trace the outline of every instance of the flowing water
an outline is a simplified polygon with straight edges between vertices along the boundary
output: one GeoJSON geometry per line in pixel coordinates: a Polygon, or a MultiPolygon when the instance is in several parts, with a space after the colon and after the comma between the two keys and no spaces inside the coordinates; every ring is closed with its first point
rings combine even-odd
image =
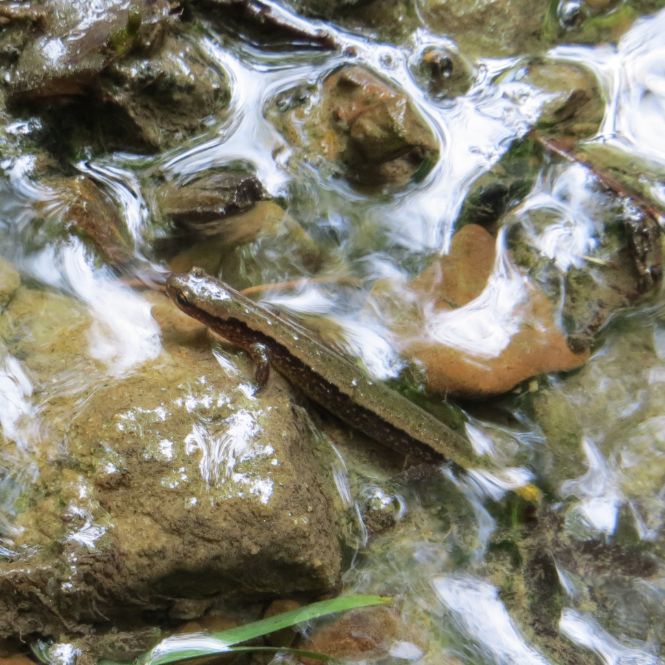
{"type": "MultiPolygon", "coordinates": [[[[494,471],[457,477],[444,469],[416,481],[364,462],[343,448],[337,482],[350,503],[371,499],[395,508],[395,527],[362,542],[343,578],[345,591],[376,592],[396,597],[404,628],[380,663],[474,664],[602,663],[616,665],[661,663],[665,640],[665,321],[660,293],[634,304],[619,306],[595,337],[587,363],[573,372],[539,375],[551,367],[533,360],[534,376],[502,396],[460,400],[429,397],[429,408],[446,407],[463,425],[476,450],[491,458],[494,471]]],[[[384,32],[325,26],[342,46],[337,52],[269,50],[204,24],[193,38],[200,57],[231,80],[231,106],[210,119],[204,131],[154,154],[81,149],[65,164],[69,173],[88,176],[112,198],[139,259],[163,271],[166,262],[154,248],[167,236],[155,207],[155,182],[184,187],[202,173],[234,165],[251,171],[314,242],[322,254],[317,271],[306,269],[300,247],[256,245],[221,276],[241,287],[314,277],[296,287],[262,293],[265,300],[305,317],[379,379],[394,381],[405,367],[405,340],[396,332],[380,289],[412,299],[408,284],[431,261],[450,252],[458,221],[476,181],[496,168],[511,147],[525,140],[554,94],[529,80],[530,57],[523,53],[488,57],[461,50],[468,67],[468,87],[457,95],[437,96],[426,87],[417,65],[428,48],[451,49],[451,39],[429,29],[421,16],[409,17],[413,28],[388,26],[384,32]],[[424,177],[402,188],[353,187],[315,155],[287,141],[275,117],[306,92],[316,98],[318,81],[348,62],[368,66],[404,91],[424,116],[440,147],[439,157],[424,177]]],[[[129,287],[77,237],[54,230],[68,213],[50,180],[37,177],[40,153],[20,143],[40,122],[26,113],[5,125],[0,187],[0,254],[17,268],[25,282],[64,299],[43,307],[42,334],[25,341],[24,354],[34,354],[31,366],[5,332],[0,367],[0,425],[6,442],[0,469],[0,556],[11,555],[17,536],[14,520],[21,487],[33,481],[50,432],[62,425],[45,419],[65,399],[72,419],[108,378],[127,376],[161,353],[162,341],[147,291],[129,287]],[[84,324],[83,348],[48,344],[48,331],[73,329],[84,324]]],[[[422,335],[481,362],[499,357],[527,325],[546,336],[547,328],[528,305],[534,281],[554,287],[554,321],[563,321],[565,275],[608,262],[603,193],[583,163],[551,158],[539,162],[527,192],[516,198],[493,230],[497,244],[485,288],[461,308],[432,311],[422,335]],[[516,258],[519,241],[546,260],[547,269],[534,268],[528,281],[516,258]]],[[[665,207],[665,9],[637,19],[614,43],[568,44],[564,38],[539,56],[543,62],[580,66],[591,72],[604,106],[599,124],[583,145],[612,149],[627,162],[654,208],[665,207]]],[[[213,477],[228,460],[191,442],[192,454],[201,454],[201,476],[213,477]]],[[[87,522],[77,534],[93,546],[104,527],[87,522]]]]}

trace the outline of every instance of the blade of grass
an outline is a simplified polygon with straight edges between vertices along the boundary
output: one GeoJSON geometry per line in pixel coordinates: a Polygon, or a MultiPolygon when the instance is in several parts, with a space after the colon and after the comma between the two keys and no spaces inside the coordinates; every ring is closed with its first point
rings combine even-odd
{"type": "MultiPolygon", "coordinates": [[[[226,653],[248,653],[252,652],[279,653],[286,653],[318,660],[322,662],[330,662],[334,660],[332,656],[319,652],[289,647],[263,646],[232,646],[225,649],[212,655],[218,655],[226,653]]],[[[102,659],[98,661],[97,665],[127,665],[120,662],[106,659],[102,659]]],[[[182,658],[179,662],[203,657],[199,655],[182,658]]]]}
{"type": "Polygon", "coordinates": [[[391,598],[369,595],[352,595],[321,601],[287,612],[244,625],[222,631],[201,635],[177,635],[165,639],[135,661],[136,665],[162,665],[196,657],[229,652],[233,646],[254,639],[300,623],[331,614],[358,608],[388,604],[392,602],[391,598]]]}

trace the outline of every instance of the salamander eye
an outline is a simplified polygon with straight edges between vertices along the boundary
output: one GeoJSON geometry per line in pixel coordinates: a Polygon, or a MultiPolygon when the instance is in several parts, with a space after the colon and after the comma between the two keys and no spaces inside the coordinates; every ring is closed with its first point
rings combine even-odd
{"type": "Polygon", "coordinates": [[[188,299],[186,295],[182,292],[177,292],[175,295],[175,299],[177,304],[182,307],[186,307],[190,304],[188,299]]]}

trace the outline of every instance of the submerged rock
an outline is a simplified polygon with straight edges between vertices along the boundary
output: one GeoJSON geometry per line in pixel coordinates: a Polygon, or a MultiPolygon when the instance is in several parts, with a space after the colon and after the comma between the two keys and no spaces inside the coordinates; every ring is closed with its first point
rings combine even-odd
{"type": "Polygon", "coordinates": [[[551,167],[520,207],[511,212],[504,221],[510,226],[510,247],[516,262],[532,276],[553,298],[562,299],[562,319],[572,349],[581,350],[589,348],[600,330],[615,313],[655,293],[662,280],[662,233],[656,220],[633,200],[608,189],[592,170],[582,163],[562,164],[551,167]],[[532,197],[539,201],[557,201],[557,205],[531,207],[532,197]]]}
{"type": "Polygon", "coordinates": [[[161,214],[172,220],[177,227],[196,236],[212,236],[224,233],[224,220],[228,217],[248,210],[258,201],[268,197],[257,176],[241,171],[224,171],[204,176],[184,184],[166,183],[158,188],[156,197],[161,214]]]}
{"type": "Polygon", "coordinates": [[[286,0],[287,4],[305,16],[321,17],[341,25],[347,30],[365,35],[374,40],[396,42],[406,41],[412,32],[420,27],[420,22],[411,0],[286,0]]]}
{"type": "Polygon", "coordinates": [[[18,289],[21,282],[19,273],[14,266],[3,258],[0,258],[0,307],[4,309],[8,304],[18,289]]]}
{"type": "MultiPolygon", "coordinates": [[[[350,611],[318,628],[304,643],[303,648],[308,650],[327,654],[337,659],[354,662],[362,661],[368,663],[379,661],[389,656],[392,648],[397,643],[403,643],[408,631],[401,621],[396,611],[391,608],[379,607],[350,611]]],[[[305,665],[314,665],[316,661],[305,657],[302,661],[305,665]]],[[[415,645],[411,645],[416,654],[423,655],[415,645]]]]}
{"type": "Polygon", "coordinates": [[[66,152],[69,138],[77,145],[81,140],[104,149],[114,146],[152,149],[169,145],[203,127],[206,119],[227,106],[230,96],[228,79],[224,71],[208,62],[191,40],[171,33],[170,26],[177,20],[173,14],[178,5],[165,0],[111,0],[100,9],[92,3],[77,1],[48,0],[43,7],[44,18],[36,28],[15,30],[10,37],[0,40],[0,56],[8,60],[8,74],[5,81],[10,106],[37,108],[48,126],[44,138],[56,152],[66,152]]]}
{"type": "MultiPolygon", "coordinates": [[[[338,583],[341,565],[341,521],[332,482],[317,462],[310,421],[294,401],[290,388],[275,374],[266,390],[257,395],[244,362],[216,347],[213,354],[203,330],[164,305],[161,310],[166,348],[158,357],[115,379],[103,374],[94,359],[62,370],[69,373],[69,391],[51,391],[53,369],[44,365],[55,344],[71,355],[83,356],[90,320],[81,307],[62,296],[20,288],[0,319],[0,335],[34,382],[29,394],[42,395],[39,417],[39,445],[26,460],[34,479],[17,500],[11,530],[3,532],[0,566],[0,636],[39,634],[57,636],[115,622],[139,621],[148,612],[167,615],[189,600],[201,611],[219,599],[257,599],[278,595],[327,592],[338,583]],[[45,313],[63,307],[77,314],[57,318],[61,325],[44,328],[45,313]],[[96,363],[96,378],[89,377],[96,363]]],[[[6,458],[13,442],[2,447],[6,458]]]]}
{"type": "Polygon", "coordinates": [[[219,30],[240,36],[251,43],[274,49],[294,50],[309,49],[333,50],[341,47],[333,34],[323,26],[306,22],[277,3],[267,3],[262,0],[192,0],[192,4],[207,18],[212,18],[219,30]]]}
{"type": "Polygon", "coordinates": [[[198,240],[172,257],[169,263],[174,272],[185,272],[196,266],[201,267],[211,274],[222,274],[226,280],[242,289],[262,283],[264,272],[271,282],[281,279],[287,280],[295,276],[317,271],[321,263],[321,249],[303,227],[282,208],[272,201],[259,201],[255,206],[245,212],[229,216],[210,225],[208,230],[217,229],[218,236],[198,240]]]}
{"type": "Polygon", "coordinates": [[[434,99],[438,100],[449,99],[466,93],[472,84],[473,78],[473,70],[471,66],[461,55],[458,51],[452,48],[443,46],[429,46],[421,50],[411,69],[419,81],[434,99]]]}
{"type": "Polygon", "coordinates": [[[333,19],[339,16],[350,9],[354,9],[368,3],[368,0],[335,0],[331,2],[326,2],[323,0],[291,0],[290,4],[299,11],[307,15],[314,16],[321,16],[333,19]]]}
{"type": "Polygon", "coordinates": [[[308,160],[315,162],[323,158],[335,164],[349,181],[362,185],[400,187],[425,176],[439,156],[439,140],[409,98],[401,91],[366,68],[358,66],[345,66],[327,75],[320,87],[320,99],[316,99],[307,91],[284,93],[275,102],[272,112],[273,119],[290,141],[306,150],[308,160]]]}
{"type": "Polygon", "coordinates": [[[229,81],[225,72],[205,59],[193,41],[181,36],[167,35],[157,52],[146,54],[142,53],[113,63],[99,80],[95,96],[107,108],[110,122],[119,120],[128,140],[154,149],[168,146],[203,128],[206,120],[227,107],[230,99],[229,81]]]}
{"type": "Polygon", "coordinates": [[[559,137],[566,136],[579,139],[593,135],[598,132],[605,110],[604,102],[598,82],[592,72],[572,63],[540,61],[536,60],[529,65],[524,80],[548,93],[549,98],[541,110],[538,125],[542,132],[555,134],[559,137]]]}
{"type": "Polygon", "coordinates": [[[335,135],[335,143],[331,145],[332,159],[340,159],[347,168],[347,176],[352,180],[368,184],[389,184],[402,185],[418,176],[424,176],[438,156],[438,140],[405,94],[362,67],[347,66],[325,78],[322,94],[322,112],[324,121],[335,135]]]}
{"type": "Polygon", "coordinates": [[[427,387],[430,391],[470,396],[496,395],[506,392],[529,377],[548,372],[566,371],[585,364],[589,353],[574,353],[569,349],[564,332],[557,327],[554,306],[543,293],[522,274],[496,263],[494,239],[483,228],[470,225],[462,228],[453,239],[450,254],[442,258],[439,265],[433,265],[411,284],[411,288],[423,298],[434,297],[432,307],[422,323],[429,332],[421,340],[416,337],[405,344],[405,353],[425,367],[427,387]],[[450,336],[442,331],[448,327],[455,329],[450,336]],[[496,339],[497,330],[490,332],[497,325],[501,340],[496,339]],[[443,340],[437,340],[438,333],[443,333],[443,340]]]}
{"type": "Polygon", "coordinates": [[[11,101],[28,101],[55,96],[81,95],[100,73],[114,60],[137,45],[149,45],[157,35],[156,31],[169,15],[171,7],[167,0],[110,0],[104,3],[102,12],[95,3],[78,0],[48,0],[39,6],[41,14],[40,29],[26,35],[26,42],[10,75],[11,101]]]}
{"type": "Polygon", "coordinates": [[[51,178],[41,182],[51,190],[49,198],[36,204],[47,218],[55,218],[64,232],[71,232],[80,237],[105,263],[118,269],[129,265],[134,259],[134,246],[129,231],[116,206],[108,195],[92,180],[84,175],[70,178],[51,178]]]}
{"type": "Polygon", "coordinates": [[[488,55],[509,55],[540,46],[539,41],[549,9],[549,3],[545,0],[481,0],[471,3],[465,0],[419,0],[425,18],[432,29],[451,36],[469,53],[488,55]]]}
{"type": "Polygon", "coordinates": [[[588,357],[588,353],[574,353],[569,348],[564,333],[557,327],[553,304],[528,278],[509,263],[508,256],[497,260],[496,240],[484,228],[474,225],[466,225],[454,236],[449,254],[436,261],[411,283],[409,289],[416,304],[398,318],[393,328],[403,353],[424,369],[426,387],[433,392],[471,397],[497,395],[508,391],[525,379],[542,373],[569,370],[582,365],[588,357]]]}

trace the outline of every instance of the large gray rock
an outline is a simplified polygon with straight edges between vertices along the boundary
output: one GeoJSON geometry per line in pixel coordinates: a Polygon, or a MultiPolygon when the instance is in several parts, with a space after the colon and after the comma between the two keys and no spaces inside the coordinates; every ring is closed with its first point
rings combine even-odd
{"type": "MultiPolygon", "coordinates": [[[[290,388],[275,374],[263,392],[255,394],[249,364],[240,356],[212,349],[203,329],[175,316],[167,302],[156,306],[164,322],[166,351],[123,378],[95,375],[84,389],[75,381],[70,394],[53,395],[48,386],[47,354],[58,352],[61,361],[53,361],[56,372],[77,354],[84,357],[89,320],[81,307],[64,296],[20,288],[0,320],[0,336],[34,382],[32,397],[44,400],[28,457],[12,455],[12,442],[7,440],[2,447],[3,467],[10,458],[26,460],[23,468],[5,471],[17,479],[29,469],[34,481],[12,505],[16,516],[2,540],[4,560],[0,560],[0,636],[35,633],[56,635],[89,630],[89,625],[142,616],[146,610],[166,614],[186,605],[193,616],[218,599],[253,599],[304,592],[317,593],[332,589],[338,583],[341,564],[341,518],[330,477],[318,463],[307,414],[295,403],[290,388]],[[43,326],[67,305],[71,311],[68,324],[43,326]],[[51,347],[42,343],[51,336],[51,347]]],[[[69,370],[94,372],[94,360],[69,370]]]]}

